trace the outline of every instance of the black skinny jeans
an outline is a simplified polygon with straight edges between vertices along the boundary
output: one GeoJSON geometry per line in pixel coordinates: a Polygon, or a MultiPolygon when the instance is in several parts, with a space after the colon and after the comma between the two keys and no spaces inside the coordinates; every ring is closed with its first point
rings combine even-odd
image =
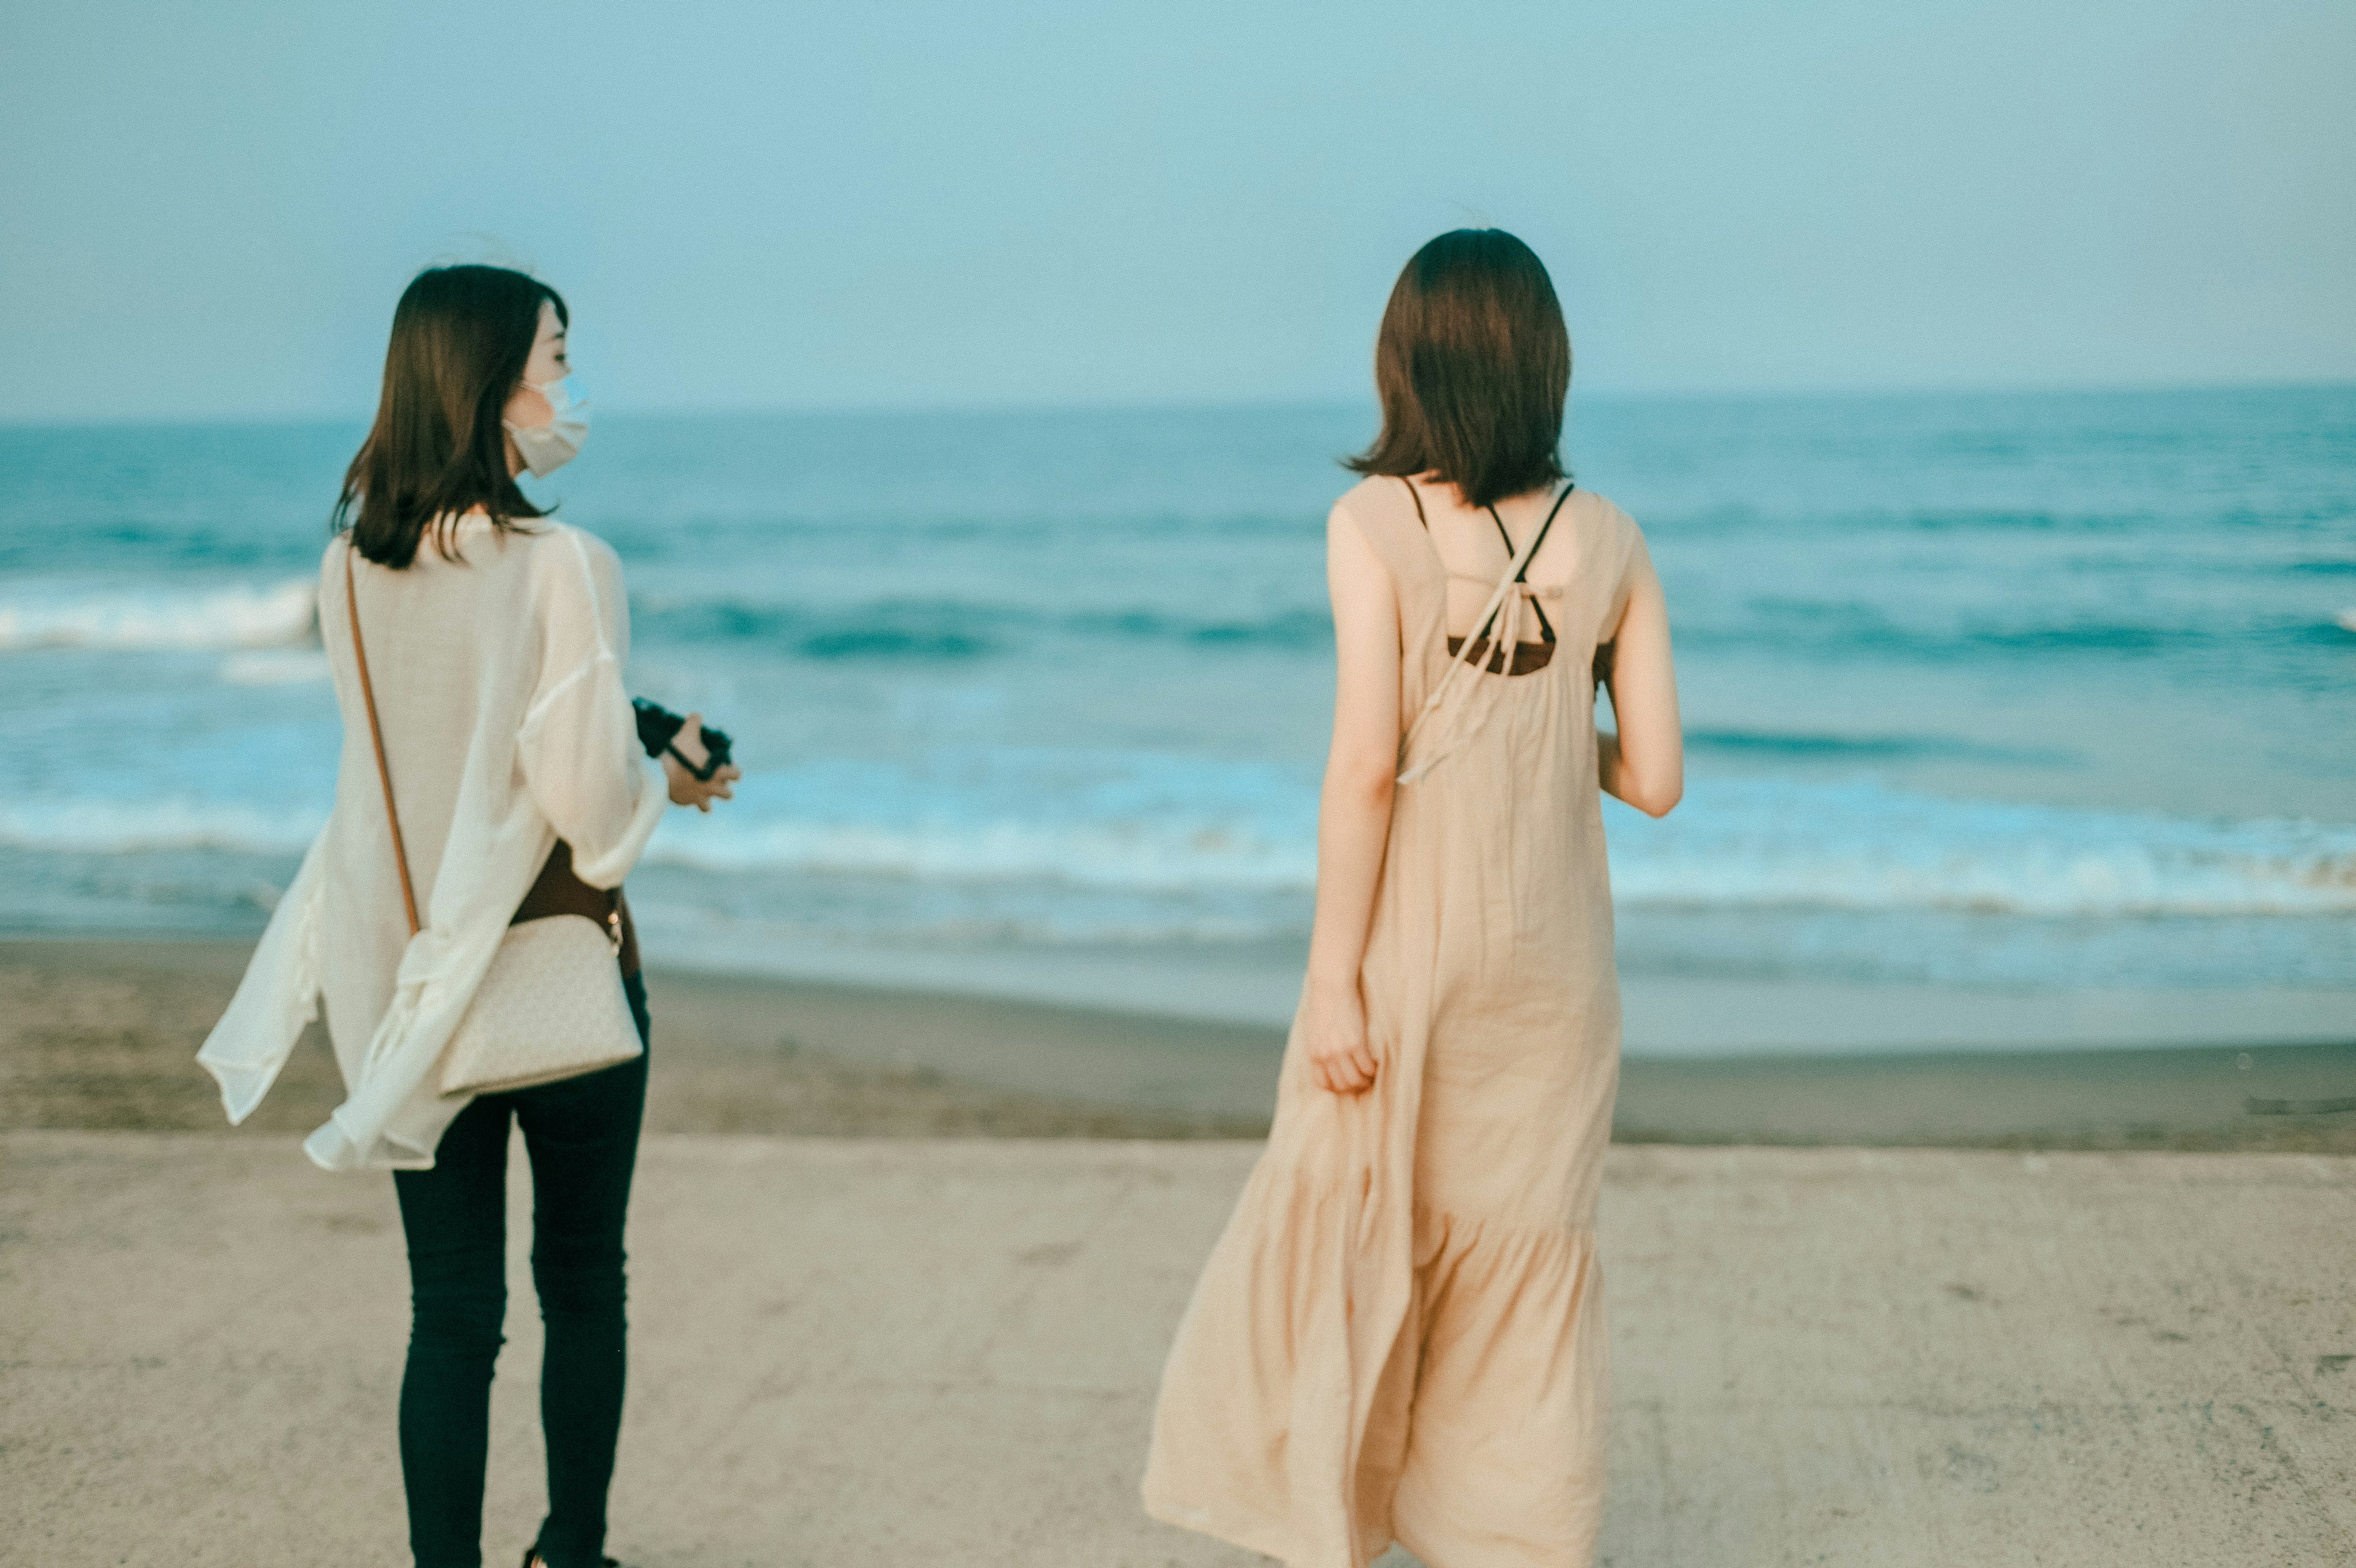
{"type": "MultiPolygon", "coordinates": [[[[433,1168],[394,1173],[412,1280],[412,1328],[400,1403],[400,1445],[414,1560],[419,1568],[479,1568],[490,1390],[505,1312],[506,1172],[511,1115],[521,1125],[534,1179],[532,1271],[546,1330],[541,1393],[550,1505],[538,1544],[552,1568],[597,1568],[603,1558],[607,1498],[623,1403],[626,1367],[624,1224],[642,1117],[648,1059],[550,1084],[476,1098],[445,1130],[433,1168]]],[[[631,976],[624,984],[642,1040],[651,1033],[642,978],[631,976]]]]}

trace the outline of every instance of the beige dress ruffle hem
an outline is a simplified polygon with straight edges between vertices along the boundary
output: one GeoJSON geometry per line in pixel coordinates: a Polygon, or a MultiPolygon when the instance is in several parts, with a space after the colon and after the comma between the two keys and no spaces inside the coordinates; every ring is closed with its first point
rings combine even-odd
{"type": "MultiPolygon", "coordinates": [[[[1393,573],[1400,609],[1402,772],[1362,976],[1378,1080],[1364,1096],[1338,1097],[1315,1084],[1296,1021],[1285,1057],[1272,1135],[1197,1285],[1166,1365],[1143,1489],[1151,1514],[1308,1568],[1361,1568],[1398,1540],[1432,1568],[1564,1568],[1590,1563],[1603,1498],[1608,1368],[1593,1221],[1617,1083],[1620,1024],[1590,667],[1600,632],[1616,626],[1635,574],[1651,570],[1636,526],[1608,500],[1575,490],[1552,526],[1573,544],[1569,570],[1550,545],[1548,580],[1502,590],[1502,645],[1529,636],[1538,606],[1559,638],[1549,663],[1512,676],[1451,659],[1446,639],[1447,571],[1400,481],[1370,478],[1338,503],[1393,573]]],[[[1552,496],[1501,509],[1526,548],[1552,496]]]]}

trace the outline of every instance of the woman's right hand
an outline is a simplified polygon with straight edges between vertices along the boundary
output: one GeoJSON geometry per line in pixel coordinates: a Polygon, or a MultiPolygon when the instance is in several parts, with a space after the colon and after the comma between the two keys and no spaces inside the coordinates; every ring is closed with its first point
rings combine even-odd
{"type": "Polygon", "coordinates": [[[1304,1042],[1312,1072],[1323,1087],[1335,1093],[1355,1095],[1373,1086],[1378,1068],[1369,1044],[1362,993],[1355,982],[1344,987],[1321,987],[1312,985],[1303,1019],[1304,1042]]]}
{"type": "MultiPolygon", "coordinates": [[[[709,780],[698,780],[693,772],[667,752],[660,760],[669,784],[669,797],[675,805],[691,805],[708,814],[712,799],[733,798],[732,783],[741,776],[741,770],[732,763],[716,769],[709,780]]],[[[703,741],[700,714],[690,714],[669,744],[700,767],[708,761],[708,752],[703,741]]]]}

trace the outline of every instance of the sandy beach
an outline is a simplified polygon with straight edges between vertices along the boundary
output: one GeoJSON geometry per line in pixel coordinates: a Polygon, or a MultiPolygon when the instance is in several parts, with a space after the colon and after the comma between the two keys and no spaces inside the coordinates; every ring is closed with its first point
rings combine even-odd
{"type": "MultiPolygon", "coordinates": [[[[1616,1400],[1602,1564],[2341,1563],[2356,1551],[2356,1117],[2316,1108],[2348,1082],[2356,1047],[1630,1061],[1603,1208],[1616,1400]]],[[[1280,1041],[1274,1031],[953,997],[656,973],[656,1067],[631,1233],[635,1352],[611,1545],[637,1568],[863,1568],[943,1561],[1023,1568],[1238,1568],[1253,1557],[1146,1520],[1134,1492],[1160,1361],[1194,1274],[1257,1152],[1280,1041]]],[[[335,1101],[336,1072],[316,1030],[257,1117],[231,1133],[191,1055],[239,976],[245,947],[230,942],[18,940],[0,944],[0,1536],[38,1561],[260,1565],[396,1561],[402,1517],[392,1438],[407,1293],[390,1182],[315,1171],[294,1145],[335,1101]]],[[[511,1226],[509,1339],[495,1398],[489,1545],[526,1539],[540,1506],[527,1226],[511,1226]]]]}
{"type": "MultiPolygon", "coordinates": [[[[1603,1566],[1782,1565],[1939,1568],[1951,1564],[2346,1563],[2356,1544],[2356,1303],[2348,1238],[2356,1223],[2356,1160],[2303,1156],[1643,1147],[1612,1150],[1601,1209],[1615,1387],[1603,1566]]],[[[643,1151],[632,1221],[634,1352],[609,1549],[633,1568],[900,1568],[917,1563],[1033,1568],[1241,1568],[1257,1558],[1147,1520],[1135,1491],[1161,1359],[1199,1263],[1257,1152],[1253,1143],[658,1136],[643,1151]]],[[[24,1562],[282,1565],[400,1562],[402,1508],[393,1435],[407,1295],[391,1183],[315,1172],[289,1147],[180,1134],[0,1133],[1,1540],[24,1562]]],[[[540,1512],[536,1320],[519,1225],[511,1230],[509,1339],[494,1395],[487,1562],[520,1548],[540,1512]]]]}

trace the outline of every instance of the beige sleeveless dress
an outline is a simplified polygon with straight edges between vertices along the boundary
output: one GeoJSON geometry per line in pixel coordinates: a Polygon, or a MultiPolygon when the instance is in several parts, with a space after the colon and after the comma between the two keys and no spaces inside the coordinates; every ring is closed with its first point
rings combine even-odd
{"type": "MultiPolygon", "coordinates": [[[[1554,1568],[1590,1563],[1603,1496],[1607,1362],[1593,1220],[1616,1091],[1620,1027],[1590,667],[1599,634],[1615,628],[1636,575],[1651,570],[1636,526],[1608,500],[1574,490],[1555,518],[1547,581],[1483,582],[1501,604],[1500,645],[1526,640],[1541,608],[1560,641],[1543,668],[1511,676],[1449,654],[1445,569],[1400,480],[1366,480],[1338,503],[1392,571],[1400,606],[1402,772],[1362,976],[1378,1080],[1363,1096],[1337,1097],[1314,1082],[1295,1019],[1270,1138],[1197,1285],[1166,1365],[1143,1489],[1149,1512],[1308,1568],[1362,1568],[1397,1539],[1433,1568],[1554,1568]]],[[[1515,542],[1527,553],[1543,507],[1515,513],[1515,542]]]]}

